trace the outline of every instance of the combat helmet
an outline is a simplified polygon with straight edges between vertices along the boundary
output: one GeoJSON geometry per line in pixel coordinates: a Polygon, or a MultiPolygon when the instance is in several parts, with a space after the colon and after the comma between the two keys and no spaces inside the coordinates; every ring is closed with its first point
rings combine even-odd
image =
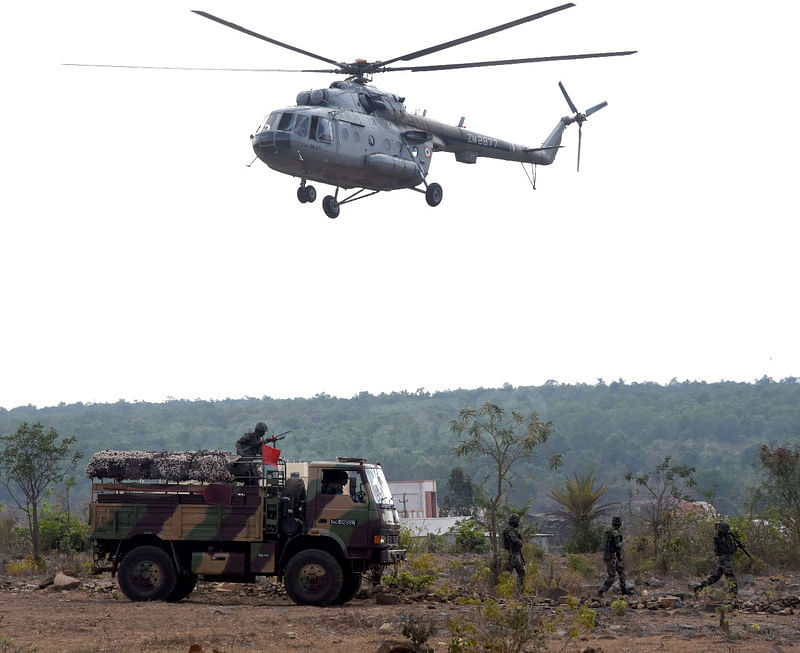
{"type": "Polygon", "coordinates": [[[622,526],[622,520],[620,516],[614,516],[611,523],[613,528],[618,529],[622,526]]]}
{"type": "Polygon", "coordinates": [[[730,527],[728,523],[724,521],[721,521],[716,524],[717,531],[718,530],[722,533],[727,533],[730,531],[730,527]]]}
{"type": "Polygon", "coordinates": [[[259,422],[255,425],[254,432],[259,433],[259,432],[263,434],[264,433],[268,430],[268,425],[264,422],[259,422]]]}
{"type": "Polygon", "coordinates": [[[519,526],[520,522],[520,518],[518,514],[514,513],[509,516],[508,521],[509,525],[513,527],[515,527],[519,526]]]}

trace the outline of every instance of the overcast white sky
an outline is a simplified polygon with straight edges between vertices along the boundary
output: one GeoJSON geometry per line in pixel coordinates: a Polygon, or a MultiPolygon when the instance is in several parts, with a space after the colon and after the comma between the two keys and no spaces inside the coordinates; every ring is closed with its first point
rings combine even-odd
{"type": "Polygon", "coordinates": [[[791,2],[582,0],[565,12],[420,60],[420,64],[638,48],[633,57],[452,72],[386,74],[374,86],[406,96],[406,107],[455,124],[463,114],[471,130],[535,147],[568,110],[556,84],[560,79],[582,109],[606,99],[610,105],[585,123],[580,175],[575,172],[577,129],[572,125],[554,166],[538,168],[537,191],[532,189],[519,165],[481,159],[474,167],[456,163],[450,154],[435,155],[429,179],[444,186],[444,202],[433,210],[419,193],[397,191],[345,206],[335,222],[294,197],[298,181],[255,163],[248,138],[268,111],[293,104],[298,90],[327,87],[334,76],[66,68],[62,62],[192,66],[303,68],[320,64],[208,21],[189,12],[201,8],[278,39],[338,60],[387,59],[560,4],[536,0],[495,3],[281,3],[229,1],[29,2],[6,6],[0,29],[3,134],[0,206],[0,406],[256,396],[286,397],[462,387],[606,381],[739,380],[800,375],[797,174],[797,29],[800,5],[791,2]]]}

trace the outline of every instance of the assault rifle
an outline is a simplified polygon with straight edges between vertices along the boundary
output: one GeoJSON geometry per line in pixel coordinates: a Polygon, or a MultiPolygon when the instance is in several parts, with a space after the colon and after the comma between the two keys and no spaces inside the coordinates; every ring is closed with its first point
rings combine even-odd
{"type": "Polygon", "coordinates": [[[747,557],[751,560],[753,560],[751,555],[744,546],[741,542],[737,536],[732,533],[730,533],[736,547],[737,548],[742,550],[747,557]]]}
{"type": "Polygon", "coordinates": [[[291,433],[291,430],[290,430],[280,434],[271,436],[272,437],[266,438],[265,437],[264,442],[274,443],[273,444],[279,440],[284,439],[287,434],[291,433]]]}

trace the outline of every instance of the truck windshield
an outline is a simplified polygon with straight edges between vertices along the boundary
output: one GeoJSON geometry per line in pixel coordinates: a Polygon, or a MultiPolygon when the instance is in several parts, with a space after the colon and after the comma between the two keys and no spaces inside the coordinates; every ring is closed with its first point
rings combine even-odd
{"type": "Polygon", "coordinates": [[[381,468],[373,468],[369,467],[365,469],[366,476],[376,502],[383,508],[394,508],[394,501],[387,481],[381,468]]]}

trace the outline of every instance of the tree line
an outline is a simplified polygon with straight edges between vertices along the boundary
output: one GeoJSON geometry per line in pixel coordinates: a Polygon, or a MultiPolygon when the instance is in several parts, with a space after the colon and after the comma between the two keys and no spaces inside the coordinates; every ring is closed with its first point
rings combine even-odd
{"type": "Polygon", "coordinates": [[[592,473],[599,484],[608,487],[607,499],[624,500],[628,491],[626,473],[636,477],[654,468],[669,455],[674,464],[692,464],[697,491],[712,497],[720,510],[734,515],[744,508],[756,471],[761,445],[800,443],[800,383],[795,377],[776,381],[766,377],[752,383],[718,382],[627,383],[622,380],[589,384],[546,383],[540,386],[463,389],[431,393],[423,389],[374,395],[364,392],[347,399],[321,393],[311,398],[275,399],[271,397],[212,400],[174,399],[159,403],[119,401],[115,403],[69,404],[39,408],[32,405],[0,410],[0,436],[14,433],[22,423],[41,424],[75,440],[75,448],[87,458],[101,449],[187,450],[220,449],[232,451],[237,438],[259,421],[267,421],[272,432],[292,431],[280,444],[287,460],[331,459],[338,455],[362,456],[382,463],[390,480],[435,479],[443,500],[451,470],[458,465],[479,486],[491,481],[484,461],[456,459],[454,448],[460,443],[450,424],[462,409],[490,403],[525,415],[533,413],[552,425],[549,438],[538,447],[535,455],[518,463],[508,498],[516,504],[531,503],[537,511],[558,508],[550,490],[564,486],[564,478],[592,473]],[[561,456],[562,469],[551,468],[552,456],[561,456]]]}

